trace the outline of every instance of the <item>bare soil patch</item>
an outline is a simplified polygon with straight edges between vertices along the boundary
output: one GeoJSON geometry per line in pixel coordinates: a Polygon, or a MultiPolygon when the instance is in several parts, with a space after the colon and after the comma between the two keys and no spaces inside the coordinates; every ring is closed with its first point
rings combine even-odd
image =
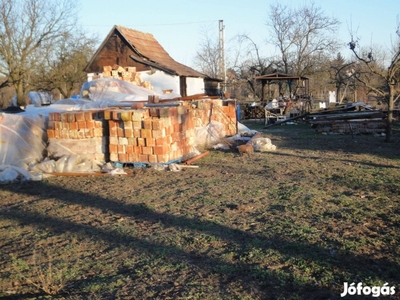
{"type": "MultiPolygon", "coordinates": [[[[400,128],[394,126],[394,143],[383,143],[384,138],[370,135],[319,135],[305,125],[284,125],[263,131],[277,147],[277,151],[241,155],[235,151],[214,151],[197,162],[198,168],[172,172],[126,166],[127,176],[50,177],[39,182],[28,182],[0,186],[0,299],[171,299],[339,299],[345,282],[376,286],[396,286],[396,294],[390,299],[400,298],[400,128]]],[[[257,124],[246,125],[260,128],[257,124]]]]}

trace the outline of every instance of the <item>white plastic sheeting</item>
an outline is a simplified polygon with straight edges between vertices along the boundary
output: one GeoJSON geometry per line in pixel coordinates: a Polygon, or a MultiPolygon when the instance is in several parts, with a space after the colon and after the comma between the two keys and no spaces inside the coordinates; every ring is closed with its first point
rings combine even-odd
{"type": "Polygon", "coordinates": [[[65,155],[56,160],[47,158],[43,161],[34,166],[31,171],[37,172],[50,173],[86,173],[97,172],[101,171],[101,164],[83,155],[65,155]]]}
{"type": "Polygon", "coordinates": [[[59,103],[41,107],[37,107],[33,104],[27,106],[25,111],[13,114],[5,113],[0,113],[0,183],[6,183],[18,180],[36,180],[38,171],[33,168],[45,159],[46,155],[47,139],[47,125],[50,112],[57,112],[81,109],[80,105],[74,105],[75,101],[72,100],[64,105],[59,103]]]}
{"type": "MultiPolygon", "coordinates": [[[[81,94],[86,96],[78,99],[64,99],[47,106],[42,106],[38,107],[37,103],[33,104],[27,106],[24,112],[14,114],[0,113],[0,166],[13,166],[28,170],[31,166],[40,162],[44,159],[47,143],[47,137],[46,133],[48,117],[50,112],[104,108],[117,104],[122,101],[147,101],[149,95],[156,95],[156,93],[148,89],[117,79],[107,78],[84,83],[81,90],[81,94]]],[[[39,97],[39,93],[30,93],[30,95],[39,97]]],[[[10,172],[8,167],[7,172],[10,172]]]]}
{"type": "MultiPolygon", "coordinates": [[[[51,94],[47,92],[36,92],[32,91],[28,93],[28,99],[29,103],[36,106],[47,105],[48,105],[54,102],[54,100],[51,94]]],[[[12,99],[12,104],[13,106],[17,106],[17,97],[15,94],[12,99]]]]}
{"type": "Polygon", "coordinates": [[[13,165],[27,170],[29,165],[34,164],[42,160],[46,146],[45,142],[46,136],[46,118],[39,114],[20,113],[18,114],[8,114],[2,113],[0,116],[0,165],[13,165]]]}
{"type": "Polygon", "coordinates": [[[144,88],[122,80],[111,78],[104,78],[85,82],[82,86],[80,96],[84,99],[89,99],[92,101],[112,100],[120,102],[121,101],[147,101],[149,95],[155,95],[154,91],[144,88]]]}
{"type": "Polygon", "coordinates": [[[170,99],[180,95],[172,94],[160,94],[153,91],[122,80],[111,78],[103,78],[94,80],[84,83],[81,89],[80,95],[82,99],[88,99],[94,102],[105,102],[109,101],[124,102],[147,102],[149,95],[158,95],[160,99],[170,99]]]}
{"type": "MultiPolygon", "coordinates": [[[[173,93],[159,95],[153,91],[118,79],[104,78],[84,83],[81,90],[81,99],[64,99],[47,106],[27,105],[25,112],[14,114],[0,113],[0,183],[9,182],[22,177],[28,180],[39,178],[38,173],[65,172],[83,172],[98,171],[100,166],[97,162],[84,157],[74,155],[64,156],[55,161],[47,157],[47,123],[50,112],[60,112],[65,111],[104,108],[123,102],[129,102],[133,101],[147,102],[149,95],[157,95],[162,99],[172,99],[179,95],[173,93]]],[[[197,129],[197,146],[216,143],[225,135],[222,124],[212,121],[209,125],[197,129]]]]}
{"type": "Polygon", "coordinates": [[[34,175],[25,170],[25,169],[14,166],[8,165],[0,165],[0,184],[4,184],[12,182],[19,179],[24,180],[35,180],[37,177],[34,175]]]}
{"type": "MultiPolygon", "coordinates": [[[[47,104],[53,100],[43,101],[44,95],[32,92],[28,95],[35,99],[23,112],[14,114],[0,113],[0,183],[6,183],[18,179],[32,180],[37,172],[49,173],[54,172],[82,172],[99,171],[99,164],[86,157],[78,157],[74,155],[61,157],[56,161],[47,159],[47,123],[50,112],[57,112],[111,107],[124,101],[147,101],[149,95],[157,95],[154,91],[117,79],[107,78],[84,83],[81,90],[82,98],[74,99],[64,99],[47,106],[39,106],[43,104],[47,104]]],[[[170,94],[163,97],[171,97],[170,94]]]]}
{"type": "Polygon", "coordinates": [[[255,152],[262,152],[275,151],[276,149],[276,145],[273,145],[270,139],[268,138],[257,138],[251,141],[255,152]]]}
{"type": "MultiPolygon", "coordinates": [[[[140,72],[140,76],[143,81],[150,81],[154,91],[160,95],[164,94],[163,90],[172,90],[173,97],[180,97],[181,95],[179,94],[180,90],[180,77],[176,75],[170,75],[158,70],[154,72],[143,71],[145,72],[140,72]]],[[[204,87],[204,82],[203,85],[204,87]]]]}
{"type": "Polygon", "coordinates": [[[213,120],[207,125],[202,127],[196,127],[196,139],[195,146],[198,147],[209,147],[218,143],[226,134],[224,128],[224,124],[221,123],[213,120]]]}

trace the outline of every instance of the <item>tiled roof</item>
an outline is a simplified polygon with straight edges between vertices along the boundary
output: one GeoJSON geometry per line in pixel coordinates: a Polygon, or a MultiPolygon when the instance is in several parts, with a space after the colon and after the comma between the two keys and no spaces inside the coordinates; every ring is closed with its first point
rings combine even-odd
{"type": "Polygon", "coordinates": [[[149,61],[149,64],[155,67],[159,66],[162,70],[182,76],[195,77],[205,77],[205,75],[187,66],[175,61],[157,41],[152,34],[142,32],[132,29],[120,26],[115,26],[114,29],[118,31],[132,47],[137,54],[137,57],[131,57],[136,60],[143,62],[149,61]]]}

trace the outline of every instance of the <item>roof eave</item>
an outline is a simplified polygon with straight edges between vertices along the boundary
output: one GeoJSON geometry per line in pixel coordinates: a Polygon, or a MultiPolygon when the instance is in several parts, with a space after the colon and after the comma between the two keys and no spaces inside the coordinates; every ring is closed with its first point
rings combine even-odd
{"type": "Polygon", "coordinates": [[[128,56],[135,61],[139,63],[147,65],[158,69],[170,74],[171,75],[180,75],[175,71],[173,70],[163,66],[155,62],[149,60],[145,60],[139,57],[136,57],[132,55],[128,56]]]}

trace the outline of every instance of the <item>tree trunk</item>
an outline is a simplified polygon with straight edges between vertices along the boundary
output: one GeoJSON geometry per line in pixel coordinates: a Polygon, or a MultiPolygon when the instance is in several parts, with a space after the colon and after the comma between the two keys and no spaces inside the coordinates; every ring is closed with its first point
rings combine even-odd
{"type": "Polygon", "coordinates": [[[392,122],[393,118],[394,102],[394,89],[391,85],[389,88],[389,92],[388,111],[387,118],[386,131],[386,135],[385,142],[391,142],[392,132],[392,122]]]}
{"type": "Polygon", "coordinates": [[[341,102],[340,98],[341,94],[341,84],[338,84],[336,87],[336,102],[341,102]]]}
{"type": "Polygon", "coordinates": [[[18,82],[15,86],[16,89],[17,103],[18,106],[26,106],[27,104],[26,94],[24,93],[23,86],[22,82],[18,82]]]}

